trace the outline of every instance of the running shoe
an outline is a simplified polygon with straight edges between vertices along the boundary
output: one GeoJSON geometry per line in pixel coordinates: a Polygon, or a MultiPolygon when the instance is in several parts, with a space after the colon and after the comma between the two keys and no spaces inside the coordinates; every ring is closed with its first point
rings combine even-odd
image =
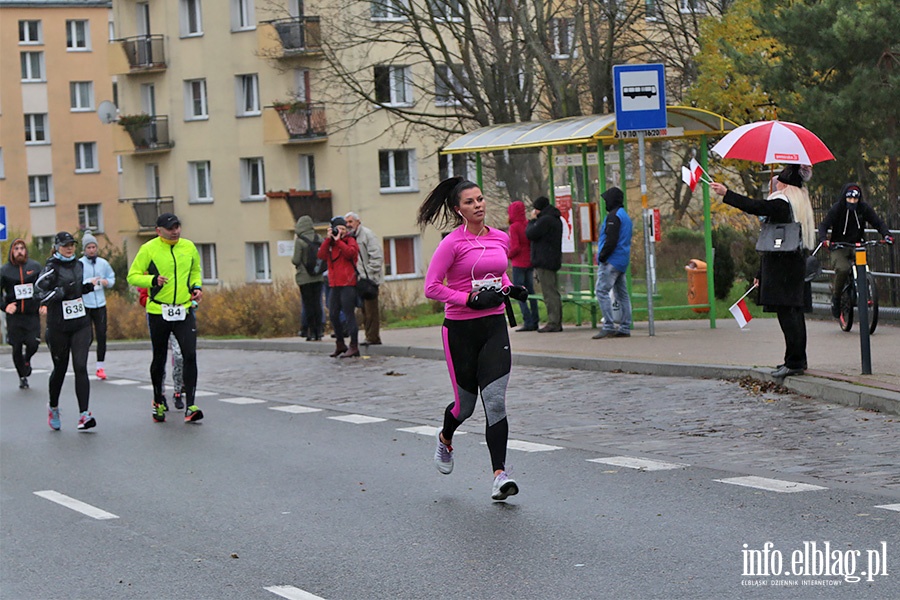
{"type": "Polygon", "coordinates": [[[61,429],[60,415],[60,411],[58,407],[48,407],[48,424],[50,428],[57,431],[61,429]]]}
{"type": "Polygon", "coordinates": [[[154,402],[153,405],[153,413],[152,415],[155,422],[165,422],[165,414],[166,408],[164,403],[158,403],[154,402]]]}
{"type": "Polygon", "coordinates": [[[105,371],[103,368],[98,368],[96,372],[96,377],[101,380],[106,380],[107,378],[105,371]]]}
{"type": "Polygon", "coordinates": [[[30,364],[30,362],[26,362],[25,365],[25,369],[26,371],[25,376],[27,377],[31,375],[32,373],[32,368],[30,364]]]}
{"type": "Polygon", "coordinates": [[[96,426],[96,421],[89,411],[85,411],[81,413],[77,426],[77,429],[82,430],[86,430],[92,428],[96,426]]]}
{"type": "Polygon", "coordinates": [[[449,474],[452,472],[454,464],[453,459],[453,450],[451,445],[444,444],[440,439],[440,429],[437,434],[437,443],[434,458],[435,465],[439,472],[443,474],[449,474]]]}
{"type": "Polygon", "coordinates": [[[203,414],[197,405],[192,405],[188,406],[185,412],[184,420],[186,423],[191,422],[197,422],[203,418],[203,414]]]}
{"type": "Polygon", "coordinates": [[[27,378],[28,377],[20,377],[19,385],[19,389],[27,389],[29,388],[29,384],[27,378]]]}
{"type": "Polygon", "coordinates": [[[180,392],[175,392],[173,397],[175,408],[178,410],[183,410],[185,407],[183,399],[183,394],[179,391],[180,392]]]}
{"type": "Polygon", "coordinates": [[[509,475],[506,471],[503,471],[495,477],[493,484],[491,496],[493,500],[501,501],[506,499],[509,496],[516,495],[519,490],[517,484],[509,475]]]}

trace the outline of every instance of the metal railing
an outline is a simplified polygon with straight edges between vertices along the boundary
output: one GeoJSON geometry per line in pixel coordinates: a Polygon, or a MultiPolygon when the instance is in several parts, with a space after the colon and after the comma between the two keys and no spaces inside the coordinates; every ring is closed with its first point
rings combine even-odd
{"type": "Polygon", "coordinates": [[[139,227],[141,231],[151,231],[155,230],[157,218],[162,214],[168,212],[174,212],[174,196],[159,196],[161,197],[127,198],[120,198],[118,202],[131,203],[134,211],[137,218],[139,227]]]}
{"type": "Polygon", "coordinates": [[[294,56],[300,54],[316,54],[322,52],[320,26],[320,18],[316,16],[300,16],[273,20],[264,22],[273,26],[277,33],[281,42],[285,57],[294,56]]]}
{"type": "Polygon", "coordinates": [[[327,123],[324,103],[311,103],[302,108],[295,105],[287,107],[273,107],[279,115],[288,133],[291,140],[297,140],[323,138],[327,137],[327,123]]]}
{"type": "Polygon", "coordinates": [[[157,69],[165,69],[167,65],[164,48],[164,36],[156,34],[130,37],[117,40],[122,45],[132,71],[143,71],[157,69]]]}
{"type": "Polygon", "coordinates": [[[174,142],[170,138],[168,117],[164,115],[150,117],[149,123],[125,128],[132,140],[137,151],[160,150],[167,150],[174,146],[174,142]]]}

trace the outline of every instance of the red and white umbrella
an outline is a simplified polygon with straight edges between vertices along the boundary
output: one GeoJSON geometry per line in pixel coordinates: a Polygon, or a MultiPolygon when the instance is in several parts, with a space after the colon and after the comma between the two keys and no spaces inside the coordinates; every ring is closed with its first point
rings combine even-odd
{"type": "Polygon", "coordinates": [[[801,125],[783,121],[761,121],[740,126],[723,137],[711,150],[723,158],[748,160],[765,164],[786,163],[811,165],[828,160],[834,160],[834,156],[817,136],[801,125]]]}

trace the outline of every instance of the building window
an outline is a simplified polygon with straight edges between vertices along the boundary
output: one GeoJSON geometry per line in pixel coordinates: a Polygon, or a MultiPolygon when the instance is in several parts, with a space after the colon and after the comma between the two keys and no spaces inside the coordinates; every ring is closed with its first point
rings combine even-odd
{"type": "Polygon", "coordinates": [[[231,0],[232,20],[232,30],[236,31],[254,29],[256,25],[254,8],[254,4],[253,0],[231,0]]]}
{"type": "Polygon", "coordinates": [[[90,50],[89,22],[86,20],[66,20],[67,42],[67,49],[74,51],[83,51],[90,50]]]}
{"type": "Polygon", "coordinates": [[[3,150],[4,149],[0,148],[0,180],[5,179],[5,168],[3,150]]]}
{"type": "Polygon", "coordinates": [[[86,111],[94,111],[93,82],[87,81],[85,82],[70,82],[70,107],[73,112],[86,111]]]}
{"type": "Polygon", "coordinates": [[[18,22],[19,30],[19,43],[22,45],[35,45],[42,44],[42,28],[40,20],[21,20],[18,22]]]}
{"type": "Polygon", "coordinates": [[[75,144],[75,173],[98,172],[99,170],[97,160],[97,146],[95,142],[84,142],[75,144]]]}
{"type": "Polygon", "coordinates": [[[25,139],[26,143],[44,143],[48,141],[47,128],[47,114],[24,114],[25,134],[25,139]]]}
{"type": "Polygon", "coordinates": [[[377,103],[385,105],[412,105],[412,92],[411,69],[406,66],[391,66],[379,65],[374,67],[375,95],[377,103]]]}
{"type": "Polygon", "coordinates": [[[309,155],[301,154],[299,157],[299,168],[300,184],[298,189],[303,190],[316,190],[316,180],[314,155],[309,155]]]}
{"type": "Polygon", "coordinates": [[[185,113],[185,120],[208,119],[208,112],[206,86],[206,79],[197,79],[184,81],[185,113]]]}
{"type": "Polygon", "coordinates": [[[29,201],[31,205],[49,204],[52,203],[52,184],[50,175],[36,175],[28,177],[29,189],[29,201]]]}
{"type": "Polygon", "coordinates": [[[411,237],[384,238],[383,245],[385,260],[385,274],[387,278],[401,278],[405,276],[418,276],[419,253],[420,239],[416,236],[411,237]]]}
{"type": "Polygon", "coordinates": [[[474,173],[474,166],[469,154],[452,154],[448,155],[439,155],[439,175],[441,181],[451,177],[461,177],[465,179],[471,180],[470,173],[474,173]]]}
{"type": "Polygon", "coordinates": [[[268,243],[247,243],[247,252],[248,280],[252,282],[271,282],[271,272],[269,258],[269,250],[268,243]]]}
{"type": "Polygon", "coordinates": [[[574,53],[574,20],[569,18],[556,18],[550,20],[550,38],[553,44],[553,58],[559,59],[563,59],[572,57],[574,53]]]}
{"type": "Polygon", "coordinates": [[[181,32],[181,37],[198,36],[203,34],[202,27],[201,0],[180,0],[180,10],[181,32]]]}
{"type": "Polygon", "coordinates": [[[258,74],[248,74],[236,76],[237,110],[237,116],[258,116],[260,113],[258,78],[258,74]]]}
{"type": "Polygon", "coordinates": [[[406,20],[409,9],[409,0],[372,0],[371,5],[371,16],[372,20],[406,20]]]}
{"type": "Polygon", "coordinates": [[[188,163],[189,167],[189,202],[212,202],[213,198],[211,186],[211,165],[209,161],[196,161],[188,163]]]}
{"type": "Polygon", "coordinates": [[[655,21],[660,16],[659,12],[659,8],[657,0],[645,0],[645,19],[649,21],[655,21]]]}
{"type": "Polygon", "coordinates": [[[462,21],[462,11],[460,5],[460,0],[428,0],[429,9],[431,14],[436,20],[451,21],[462,21]]]}
{"type": "Polygon", "coordinates": [[[506,22],[511,21],[514,11],[518,9],[518,0],[492,0],[493,10],[493,14],[496,18],[498,22],[506,22]]]}
{"type": "Polygon", "coordinates": [[[197,243],[196,246],[201,259],[201,276],[203,283],[217,283],[218,279],[217,274],[216,249],[215,244],[201,243],[197,243]]]}
{"type": "Polygon", "coordinates": [[[451,106],[460,104],[460,98],[467,96],[466,90],[461,82],[454,73],[454,69],[458,72],[462,72],[463,65],[454,65],[440,64],[435,66],[435,103],[439,106],[451,106]]]}
{"type": "Polygon", "coordinates": [[[241,200],[261,200],[265,198],[265,188],[264,165],[263,158],[257,157],[252,158],[242,158],[240,162],[241,164],[241,200]]]}
{"type": "Polygon", "coordinates": [[[380,188],[382,192],[399,192],[416,191],[417,182],[415,175],[415,150],[384,150],[379,152],[380,188]]]}
{"type": "Polygon", "coordinates": [[[81,204],[78,206],[79,226],[81,230],[90,230],[95,233],[103,231],[102,212],[102,204],[81,204]]]}
{"type": "Polygon", "coordinates": [[[680,12],[685,13],[701,13],[705,14],[707,11],[706,0],[679,0],[680,12]]]}
{"type": "Polygon", "coordinates": [[[44,81],[44,61],[43,52],[20,52],[21,70],[21,80],[24,82],[37,82],[44,81]]]}

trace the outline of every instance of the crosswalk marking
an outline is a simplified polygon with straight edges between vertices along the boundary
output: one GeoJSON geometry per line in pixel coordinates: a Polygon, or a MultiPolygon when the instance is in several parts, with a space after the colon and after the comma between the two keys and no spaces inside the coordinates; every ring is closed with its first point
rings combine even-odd
{"type": "Polygon", "coordinates": [[[246,397],[231,397],[229,398],[220,398],[219,401],[227,403],[242,405],[264,403],[267,401],[259,399],[246,397]]]}
{"type": "Polygon", "coordinates": [[[53,490],[45,490],[32,492],[36,495],[98,520],[114,519],[118,519],[118,516],[60,493],[53,490]]]}
{"type": "Polygon", "coordinates": [[[293,586],[288,586],[282,585],[280,586],[274,586],[264,587],[265,590],[289,600],[325,600],[320,597],[293,586]]]}
{"type": "MultiPolygon", "coordinates": [[[[109,385],[133,385],[139,383],[138,381],[127,379],[120,379],[107,379],[105,383],[109,385]]],[[[152,386],[149,388],[152,389],[152,386]]],[[[140,388],[143,389],[145,388],[140,388]]]]}
{"type": "Polygon", "coordinates": [[[200,390],[195,390],[195,398],[198,397],[203,397],[214,396],[219,395],[217,394],[219,393],[215,392],[200,390]]]}
{"type": "Polygon", "coordinates": [[[589,459],[586,461],[597,463],[642,470],[647,471],[658,471],[685,468],[691,466],[687,464],[674,463],[628,456],[616,456],[612,457],[589,459]]]}
{"type": "Polygon", "coordinates": [[[528,452],[540,452],[558,450],[562,449],[562,447],[558,446],[543,444],[529,442],[518,440],[509,440],[507,443],[507,448],[511,450],[516,450],[528,452]]]}
{"type": "Polygon", "coordinates": [[[386,421],[386,419],[356,414],[350,414],[350,415],[327,417],[330,419],[355,424],[365,424],[386,421]]]}
{"type": "Polygon", "coordinates": [[[289,405],[285,406],[278,406],[268,407],[272,410],[275,410],[290,413],[299,414],[306,413],[321,412],[322,409],[308,407],[296,405],[289,405]]]}
{"type": "Polygon", "coordinates": [[[883,509],[900,512],[900,504],[892,504],[888,505],[879,505],[875,507],[883,509]]]}
{"type": "MultiPolygon", "coordinates": [[[[426,426],[415,426],[413,427],[398,428],[397,431],[399,431],[432,437],[435,437],[438,431],[442,427],[426,426]]],[[[465,431],[458,430],[454,433],[454,437],[461,435],[466,435],[465,431]]]]}
{"type": "Polygon", "coordinates": [[[743,477],[738,477],[714,480],[714,481],[729,484],[783,493],[793,493],[806,491],[823,490],[828,488],[820,486],[753,476],[747,476],[743,477]]]}

